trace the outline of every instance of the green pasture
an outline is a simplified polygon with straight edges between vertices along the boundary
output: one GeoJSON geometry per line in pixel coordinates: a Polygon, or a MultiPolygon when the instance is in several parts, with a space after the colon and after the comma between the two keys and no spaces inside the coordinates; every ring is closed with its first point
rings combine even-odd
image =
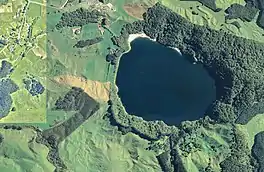
{"type": "Polygon", "coordinates": [[[123,135],[118,131],[116,127],[110,125],[109,121],[102,119],[106,109],[106,107],[102,107],[94,116],[90,117],[87,121],[68,137],[59,145],[59,152],[62,159],[64,161],[70,172],[81,171],[92,172],[99,171],[110,172],[114,171],[127,172],[160,172],[161,170],[158,163],[154,152],[148,151],[146,149],[148,146],[148,141],[142,139],[138,136],[130,133],[123,135]]]}
{"type": "Polygon", "coordinates": [[[0,132],[4,139],[2,143],[0,143],[0,172],[23,172],[27,171],[38,172],[50,172],[55,170],[54,166],[46,159],[49,149],[45,146],[35,142],[36,133],[33,129],[25,128],[21,130],[16,130],[6,129],[0,128],[0,132]]]}

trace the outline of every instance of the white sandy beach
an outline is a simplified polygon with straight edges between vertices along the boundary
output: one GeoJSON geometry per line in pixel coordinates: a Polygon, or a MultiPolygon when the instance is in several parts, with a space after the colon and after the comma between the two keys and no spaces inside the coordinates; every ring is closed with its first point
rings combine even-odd
{"type": "Polygon", "coordinates": [[[139,33],[141,34],[130,34],[128,40],[129,44],[130,43],[137,38],[141,37],[142,38],[147,38],[154,41],[156,40],[152,39],[144,33],[139,33]]]}
{"type": "Polygon", "coordinates": [[[168,47],[175,50],[180,54],[182,55],[181,51],[177,48],[175,47],[168,47]]]}
{"type": "MultiPolygon", "coordinates": [[[[130,34],[128,39],[128,43],[130,43],[137,38],[140,38],[138,37],[143,38],[147,38],[153,41],[157,41],[154,39],[152,39],[144,33],[139,33],[141,34],[130,34]]],[[[181,54],[182,54],[178,48],[174,47],[168,47],[174,49],[175,50],[181,54]]]]}

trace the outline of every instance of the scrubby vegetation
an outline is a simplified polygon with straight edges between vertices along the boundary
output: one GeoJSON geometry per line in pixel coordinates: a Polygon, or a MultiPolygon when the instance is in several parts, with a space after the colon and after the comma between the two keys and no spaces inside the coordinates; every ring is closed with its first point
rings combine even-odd
{"type": "Polygon", "coordinates": [[[73,46],[77,48],[82,48],[93,45],[94,44],[96,44],[102,41],[104,39],[101,37],[97,37],[92,39],[82,40],[79,41],[73,46]]]}
{"type": "Polygon", "coordinates": [[[99,12],[95,10],[91,11],[88,10],[83,8],[80,8],[76,10],[71,12],[66,12],[62,14],[61,19],[59,22],[56,26],[57,29],[60,29],[64,27],[82,26],[89,23],[97,23],[103,15],[99,12]]]}

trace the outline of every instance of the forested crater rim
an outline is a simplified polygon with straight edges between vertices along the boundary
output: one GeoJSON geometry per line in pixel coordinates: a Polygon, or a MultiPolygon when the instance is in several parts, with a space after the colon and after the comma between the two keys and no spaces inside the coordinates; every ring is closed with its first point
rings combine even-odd
{"type": "Polygon", "coordinates": [[[119,47],[118,52],[125,52],[126,42],[130,34],[136,34],[143,33],[152,39],[165,46],[170,47],[178,47],[181,53],[189,57],[191,61],[202,63],[210,75],[215,80],[217,89],[216,101],[209,107],[206,114],[216,121],[222,123],[227,123],[231,122],[242,123],[249,121],[252,117],[260,112],[252,109],[254,103],[259,103],[263,102],[264,92],[264,78],[260,74],[264,72],[260,62],[264,60],[264,44],[251,40],[239,37],[226,32],[212,29],[206,26],[202,26],[196,25],[159,3],[151,6],[143,16],[144,20],[126,24],[121,31],[121,35],[112,37],[113,43],[119,47]],[[258,71],[252,70],[253,69],[258,69],[258,71]]]}
{"type": "Polygon", "coordinates": [[[186,57],[174,49],[163,45],[155,41],[151,40],[146,36],[142,35],[135,39],[131,42],[130,51],[124,54],[120,58],[116,79],[116,84],[118,88],[118,95],[127,113],[141,117],[147,121],[152,121],[161,120],[170,125],[178,125],[183,121],[196,120],[203,118],[208,107],[215,99],[215,83],[201,64],[190,63],[186,57]]]}

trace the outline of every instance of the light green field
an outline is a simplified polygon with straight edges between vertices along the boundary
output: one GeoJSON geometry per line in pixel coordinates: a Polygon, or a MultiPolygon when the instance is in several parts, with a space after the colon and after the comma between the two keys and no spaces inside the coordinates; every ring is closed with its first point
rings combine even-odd
{"type": "Polygon", "coordinates": [[[248,147],[249,147],[251,151],[251,149],[254,143],[254,139],[255,135],[262,131],[264,131],[264,114],[258,114],[245,125],[243,125],[237,124],[237,128],[245,134],[246,139],[248,143],[248,147]]]}
{"type": "Polygon", "coordinates": [[[0,145],[0,172],[24,172],[28,171],[37,172],[50,172],[55,170],[54,166],[46,159],[48,152],[48,148],[41,144],[36,143],[35,140],[36,134],[34,130],[29,128],[25,128],[19,131],[15,130],[10,130],[0,129],[0,133],[4,136],[4,141],[0,145]]]}
{"type": "Polygon", "coordinates": [[[118,132],[117,128],[110,125],[107,121],[102,119],[105,109],[106,108],[101,108],[99,112],[98,112],[87,121],[81,126],[64,141],[59,145],[59,152],[62,159],[65,163],[69,171],[74,172],[78,171],[93,172],[101,171],[108,172],[118,171],[119,172],[160,172],[161,170],[158,163],[154,152],[148,151],[144,149],[148,147],[148,141],[142,139],[138,136],[131,133],[124,135],[118,132]]]}

